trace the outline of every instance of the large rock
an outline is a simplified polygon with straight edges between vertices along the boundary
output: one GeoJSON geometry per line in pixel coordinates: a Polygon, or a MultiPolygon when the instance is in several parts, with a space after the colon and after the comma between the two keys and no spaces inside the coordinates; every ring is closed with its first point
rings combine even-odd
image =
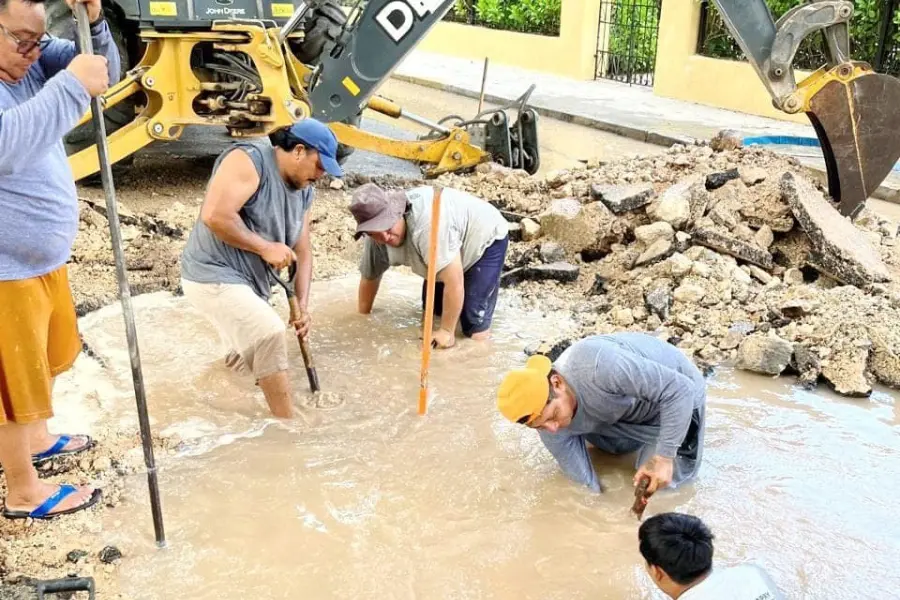
{"type": "Polygon", "coordinates": [[[653,187],[645,184],[635,185],[615,185],[593,184],[590,190],[593,198],[602,202],[614,214],[622,214],[644,206],[651,201],[653,194],[653,187]]]}
{"type": "Polygon", "coordinates": [[[759,167],[749,167],[743,166],[738,169],[742,182],[748,187],[755,185],[762,182],[767,178],[767,174],[766,170],[759,167]]]}
{"type": "Polygon", "coordinates": [[[816,257],[810,262],[837,281],[847,284],[863,287],[870,283],[890,281],[891,277],[877,250],[868,241],[853,224],[828,203],[822,194],[808,181],[788,171],[782,177],[782,189],[793,214],[810,239],[816,257]]]}
{"type": "Polygon", "coordinates": [[[691,195],[691,187],[699,181],[699,174],[682,180],[669,188],[655,201],[648,207],[647,212],[654,220],[667,222],[676,229],[681,229],[687,224],[691,215],[690,199],[691,195]]]}
{"type": "Polygon", "coordinates": [[[847,340],[832,346],[832,352],[828,359],[823,361],[821,375],[833,388],[839,394],[851,397],[869,397],[872,391],[872,381],[867,371],[869,354],[871,349],[871,342],[867,339],[851,341],[847,340]]]}
{"type": "Polygon", "coordinates": [[[768,251],[748,242],[739,239],[710,229],[697,229],[692,232],[692,238],[695,243],[723,253],[728,254],[746,262],[760,267],[764,269],[770,269],[774,266],[772,256],[768,251]]]}
{"type": "Polygon", "coordinates": [[[740,369],[770,375],[780,375],[789,364],[793,353],[793,345],[787,341],[774,335],[752,334],[744,339],[738,347],[737,366],[740,369]]]}
{"type": "Polygon", "coordinates": [[[569,255],[585,251],[593,255],[601,256],[609,252],[612,245],[623,241],[627,228],[626,224],[618,219],[601,202],[594,202],[584,205],[572,198],[553,200],[548,210],[542,214],[540,223],[543,236],[559,242],[569,255]]]}
{"type": "Polygon", "coordinates": [[[893,388],[900,388],[900,333],[895,323],[874,323],[868,326],[868,333],[872,343],[872,350],[869,363],[872,372],[880,382],[893,388]]]}
{"type": "Polygon", "coordinates": [[[693,283],[685,282],[678,286],[674,291],[673,296],[676,301],[687,303],[696,303],[700,301],[706,293],[706,291],[701,285],[693,283]]]}
{"type": "Polygon", "coordinates": [[[564,248],[559,243],[552,241],[548,241],[541,244],[539,252],[542,260],[545,263],[552,263],[564,261],[566,257],[564,248]]]}
{"type": "Polygon", "coordinates": [[[671,225],[663,220],[652,224],[637,227],[634,231],[635,240],[648,247],[657,241],[663,239],[668,241],[672,241],[675,235],[675,231],[671,225]]]}

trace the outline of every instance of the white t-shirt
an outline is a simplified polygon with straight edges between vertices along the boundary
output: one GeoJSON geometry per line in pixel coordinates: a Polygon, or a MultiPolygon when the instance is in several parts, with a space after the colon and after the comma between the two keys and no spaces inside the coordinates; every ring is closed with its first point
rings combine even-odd
{"type": "Polygon", "coordinates": [[[699,584],[691,588],[681,595],[679,600],[783,600],[783,596],[778,590],[776,585],[764,570],[754,564],[746,564],[727,568],[714,568],[713,572],[699,584]]]}

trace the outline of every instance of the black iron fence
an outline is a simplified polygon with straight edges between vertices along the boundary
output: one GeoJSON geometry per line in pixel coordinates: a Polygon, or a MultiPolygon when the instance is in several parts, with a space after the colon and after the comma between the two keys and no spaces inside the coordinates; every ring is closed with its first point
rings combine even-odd
{"type": "Polygon", "coordinates": [[[595,74],[597,78],[604,78],[631,84],[653,86],[659,27],[661,0],[604,0],[601,2],[595,74]]]}
{"type": "MultiPolygon", "coordinates": [[[[876,71],[896,76],[900,75],[900,0],[854,0],[854,14],[851,20],[851,54],[853,58],[868,62],[876,71]]],[[[725,25],[713,3],[708,0],[702,0],[700,26],[696,53],[710,57],[743,60],[744,56],[725,25]]],[[[794,66],[799,69],[814,70],[825,64],[824,41],[821,35],[810,35],[802,42],[795,58],[794,66]]],[[[806,0],[766,0],[775,20],[790,9],[806,0]]]]}

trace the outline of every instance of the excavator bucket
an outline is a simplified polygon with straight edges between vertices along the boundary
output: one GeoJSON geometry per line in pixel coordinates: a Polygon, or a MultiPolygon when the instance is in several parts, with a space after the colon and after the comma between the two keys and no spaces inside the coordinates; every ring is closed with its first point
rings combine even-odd
{"type": "Polygon", "coordinates": [[[875,73],[863,63],[852,63],[839,66],[816,77],[811,83],[816,89],[807,98],[805,110],[815,129],[821,145],[826,163],[829,194],[839,203],[841,214],[852,218],[863,208],[866,200],[889,174],[900,157],[900,95],[900,80],[891,76],[875,73]]]}

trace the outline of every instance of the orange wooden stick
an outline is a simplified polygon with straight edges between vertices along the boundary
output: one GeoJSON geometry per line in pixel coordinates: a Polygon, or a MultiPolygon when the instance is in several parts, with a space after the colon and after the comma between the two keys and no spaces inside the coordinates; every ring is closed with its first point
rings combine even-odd
{"type": "Polygon", "coordinates": [[[424,415],[427,407],[428,369],[431,355],[433,322],[434,300],[436,281],[436,265],[440,216],[440,206],[441,188],[436,185],[433,201],[428,262],[425,313],[425,326],[423,335],[422,358],[420,377],[420,387],[418,405],[418,415],[424,415]]]}

